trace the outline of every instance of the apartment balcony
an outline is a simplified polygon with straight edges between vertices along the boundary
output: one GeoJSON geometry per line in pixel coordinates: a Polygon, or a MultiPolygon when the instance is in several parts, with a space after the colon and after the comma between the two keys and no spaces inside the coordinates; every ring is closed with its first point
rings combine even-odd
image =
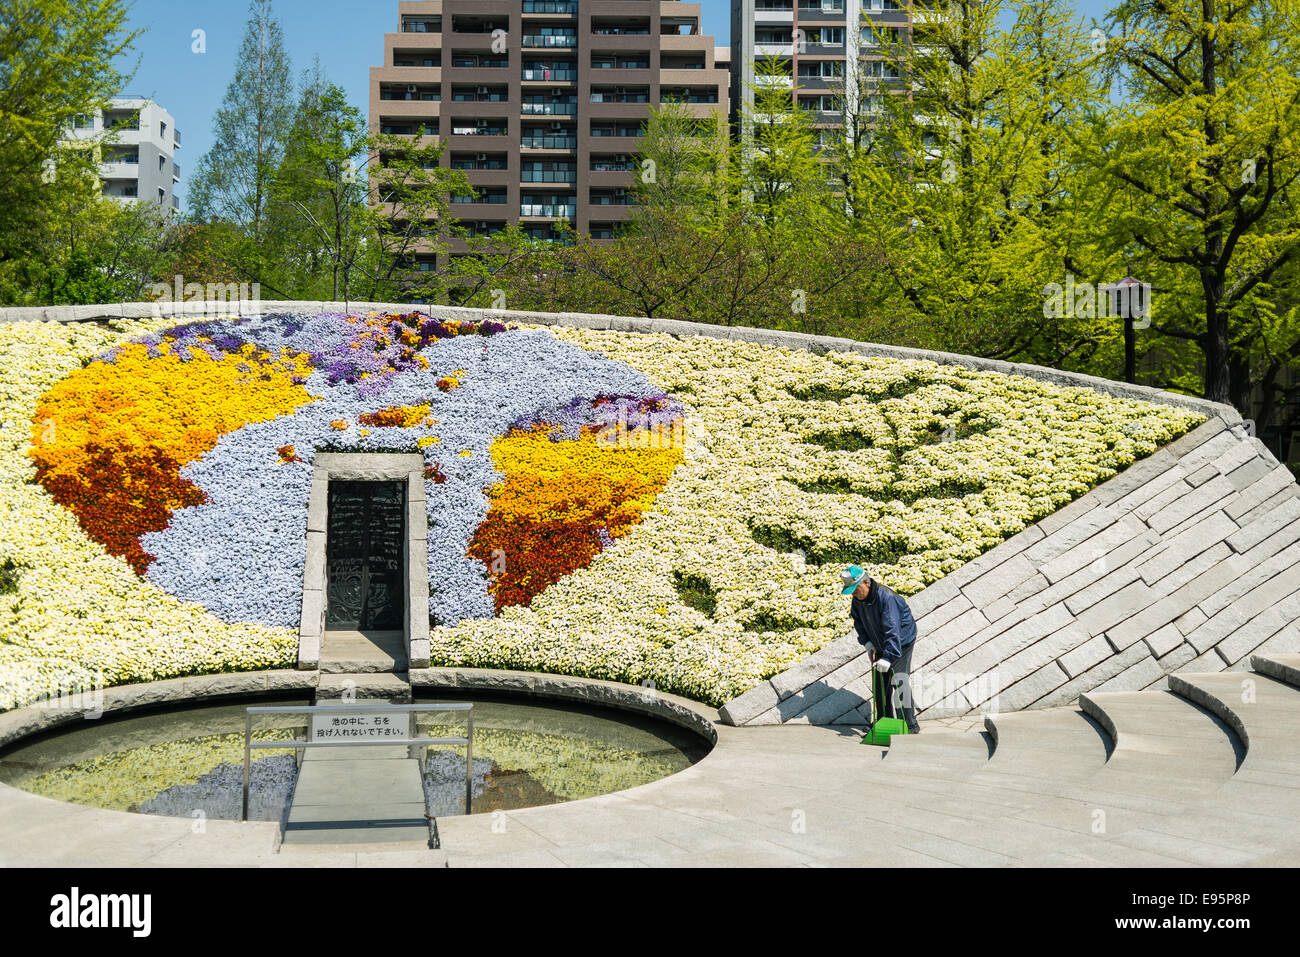
{"type": "Polygon", "coordinates": [[[535,103],[523,102],[521,106],[521,114],[525,116],[575,116],[577,112],[577,104],[572,102],[557,102],[535,103]]]}
{"type": "Polygon", "coordinates": [[[789,8],[781,10],[772,10],[756,9],[754,12],[754,19],[757,24],[770,24],[774,23],[793,24],[793,11],[789,8]]]}
{"type": "Polygon", "coordinates": [[[567,167],[549,169],[535,164],[525,164],[520,171],[519,182],[524,183],[565,184],[577,184],[577,171],[576,166],[571,165],[567,167]]]}
{"type": "Polygon", "coordinates": [[[793,38],[789,41],[778,43],[754,43],[754,57],[774,57],[789,56],[796,52],[793,38]]]}
{"type": "MultiPolygon", "coordinates": [[[[593,125],[590,131],[591,136],[608,142],[633,144],[644,135],[639,122],[630,121],[618,124],[605,123],[598,125],[593,125]]],[[[629,146],[630,149],[636,149],[636,146],[629,146]]],[[[610,146],[603,149],[611,149],[610,146]]]]}
{"type": "Polygon", "coordinates": [[[138,179],[140,171],[138,159],[105,162],[100,164],[100,175],[101,179],[134,180],[138,179]]]}
{"type": "Polygon", "coordinates": [[[623,92],[597,91],[592,91],[590,95],[590,102],[604,104],[614,103],[619,104],[647,104],[651,101],[648,89],[634,92],[628,91],[623,92]]]}
{"type": "Polygon", "coordinates": [[[524,134],[520,141],[520,150],[560,151],[571,152],[577,150],[577,136],[572,133],[549,132],[542,134],[524,134]]]}
{"type": "MultiPolygon", "coordinates": [[[[798,16],[801,23],[811,22],[830,23],[845,23],[846,12],[843,3],[837,4],[829,4],[819,3],[807,5],[798,5],[798,16]]],[[[871,12],[867,9],[864,3],[864,12],[871,12]]]]}
{"type": "MultiPolygon", "coordinates": [[[[509,136],[509,125],[505,123],[496,123],[482,124],[473,119],[463,118],[455,118],[448,124],[447,131],[451,136],[457,136],[487,138],[509,136]]],[[[484,152],[488,148],[484,147],[484,152]]]]}
{"type": "Polygon", "coordinates": [[[521,72],[521,80],[527,82],[558,83],[576,83],[578,76],[577,69],[552,69],[543,67],[541,68],[524,68],[521,72]]]}
{"type": "Polygon", "coordinates": [[[521,38],[522,47],[526,49],[573,49],[577,47],[577,35],[536,35],[524,34],[521,38]]]}
{"type": "Polygon", "coordinates": [[[566,219],[571,221],[576,218],[576,203],[570,204],[548,204],[522,203],[520,209],[520,218],[533,218],[566,219]]]}
{"type": "Polygon", "coordinates": [[[578,0],[523,0],[522,13],[526,15],[556,15],[569,17],[577,15],[578,10],[578,0]]]}
{"type": "Polygon", "coordinates": [[[450,200],[451,204],[456,206],[503,205],[508,201],[508,189],[500,186],[489,186],[485,184],[481,186],[475,185],[475,194],[471,196],[452,196],[450,200]]]}

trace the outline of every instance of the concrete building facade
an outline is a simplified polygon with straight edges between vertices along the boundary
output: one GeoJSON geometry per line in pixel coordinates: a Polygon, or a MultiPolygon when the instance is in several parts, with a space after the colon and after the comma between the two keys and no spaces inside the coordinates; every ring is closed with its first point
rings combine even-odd
{"type": "Polygon", "coordinates": [[[684,102],[699,115],[727,122],[730,74],[716,62],[713,38],[700,33],[700,5],[667,0],[420,0],[398,3],[399,31],[385,35],[383,65],[370,69],[370,131],[411,137],[413,143],[439,136],[446,146],[440,164],[465,171],[478,196],[464,203],[459,221],[478,235],[489,235],[515,222],[539,240],[555,238],[555,223],[567,219],[578,232],[611,239],[618,224],[627,220],[641,128],[650,106],[673,98],[684,102]]]}
{"type": "Polygon", "coordinates": [[[172,115],[153,101],[140,98],[118,98],[111,101],[108,109],[75,117],[69,139],[75,142],[96,142],[100,151],[100,177],[104,196],[121,201],[149,201],[170,209],[180,208],[175,189],[180,180],[180,167],[174,156],[181,145],[181,138],[172,115]]]}
{"type": "Polygon", "coordinates": [[[792,92],[800,106],[812,112],[823,144],[843,130],[845,112],[868,120],[875,109],[869,90],[889,88],[890,81],[898,79],[884,59],[875,31],[911,31],[912,13],[909,0],[732,0],[732,105],[738,120],[752,107],[756,60],[774,58],[789,64],[792,92]]]}

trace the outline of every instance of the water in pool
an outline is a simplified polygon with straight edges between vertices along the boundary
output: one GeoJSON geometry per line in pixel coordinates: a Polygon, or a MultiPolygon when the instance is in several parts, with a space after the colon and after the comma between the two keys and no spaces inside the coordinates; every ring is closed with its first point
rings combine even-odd
{"type": "MultiPolygon", "coordinates": [[[[240,813],[245,706],[255,703],[303,705],[306,701],[282,700],[196,707],[112,720],[93,721],[0,754],[0,781],[44,797],[110,809],[176,816],[237,819],[240,813]]],[[[676,773],[702,758],[710,748],[698,735],[666,723],[601,709],[503,699],[438,697],[438,701],[473,700],[474,706],[473,814],[581,799],[633,787],[676,773]]],[[[249,820],[284,820],[297,776],[295,750],[254,750],[250,782],[249,820]]],[[[448,746],[428,749],[424,779],[429,814],[436,816],[464,814],[465,748],[448,746]]],[[[254,739],[287,741],[305,736],[305,718],[297,716],[255,716],[254,739]]],[[[463,736],[464,712],[422,713],[416,721],[421,737],[463,736]]]]}

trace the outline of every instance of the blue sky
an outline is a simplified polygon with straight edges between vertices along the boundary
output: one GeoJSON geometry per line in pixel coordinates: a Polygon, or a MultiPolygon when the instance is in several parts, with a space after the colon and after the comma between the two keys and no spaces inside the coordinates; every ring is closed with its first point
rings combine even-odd
{"type": "MultiPolygon", "coordinates": [[[[212,119],[232,75],[237,51],[248,15],[248,0],[208,0],[202,3],[183,0],[135,0],[131,7],[131,26],[147,30],[135,43],[139,66],[124,93],[151,98],[173,114],[184,143],[177,159],[183,169],[179,195],[184,205],[188,180],[202,155],[210,148],[212,119]],[[205,31],[206,53],[193,52],[195,29],[205,31]]],[[[326,75],[345,89],[351,101],[364,110],[368,107],[368,68],[381,62],[384,33],[397,31],[398,0],[274,0],[273,8],[282,23],[295,77],[319,55],[326,75]]],[[[703,30],[714,35],[719,45],[729,44],[730,0],[702,0],[703,30]]],[[[1101,16],[1107,4],[1102,0],[1075,0],[1084,16],[1101,16]]]]}

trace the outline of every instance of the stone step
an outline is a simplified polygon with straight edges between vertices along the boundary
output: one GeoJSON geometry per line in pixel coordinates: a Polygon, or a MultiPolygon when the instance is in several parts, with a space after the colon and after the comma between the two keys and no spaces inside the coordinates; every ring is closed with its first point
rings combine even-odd
{"type": "Polygon", "coordinates": [[[1252,657],[1251,662],[1252,667],[1255,671],[1296,687],[1300,687],[1300,654],[1293,654],[1285,655],[1281,654],[1261,655],[1257,654],[1252,657]]]}
{"type": "Polygon", "coordinates": [[[1079,709],[1017,712],[985,716],[985,724],[997,744],[987,771],[993,773],[1055,778],[1061,780],[1082,780],[1098,772],[1105,764],[1113,746],[1112,739],[1102,726],[1079,709]]]}
{"type": "Polygon", "coordinates": [[[407,673],[364,673],[322,674],[316,692],[317,699],[345,699],[354,696],[358,700],[380,700],[396,703],[402,703],[411,701],[411,688],[407,673]]]}
{"type": "Polygon", "coordinates": [[[1173,674],[1169,676],[1169,690],[1204,707],[1232,727],[1245,746],[1246,752],[1237,776],[1244,781],[1264,773],[1300,774],[1300,748],[1295,744],[1300,733],[1300,687],[1257,672],[1223,672],[1211,674],[1173,674]]]}
{"type": "Polygon", "coordinates": [[[1246,750],[1230,726],[1211,712],[1169,691],[1131,692],[1091,693],[1080,696],[1081,708],[1105,728],[1114,740],[1114,750],[1096,781],[1099,787],[1168,797],[1171,801],[1192,802],[1216,792],[1233,776],[1246,750]]]}
{"type": "Polygon", "coordinates": [[[986,764],[992,751],[992,738],[985,732],[943,732],[929,734],[893,736],[882,763],[889,771],[913,774],[935,775],[956,780],[973,773],[986,764]]]}
{"type": "Polygon", "coordinates": [[[343,674],[395,672],[408,671],[408,651],[404,634],[400,631],[389,631],[383,632],[327,631],[321,646],[319,666],[322,673],[343,674]]]}

